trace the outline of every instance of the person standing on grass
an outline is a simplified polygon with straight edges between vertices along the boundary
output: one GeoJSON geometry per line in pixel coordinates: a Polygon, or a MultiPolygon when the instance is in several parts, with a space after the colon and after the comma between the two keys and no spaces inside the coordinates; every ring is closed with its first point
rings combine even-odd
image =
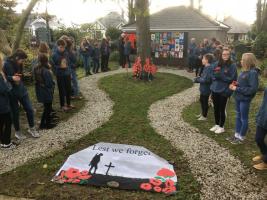
{"type": "Polygon", "coordinates": [[[200,100],[202,113],[199,117],[198,119],[199,121],[203,121],[207,120],[208,109],[209,107],[208,103],[209,101],[209,97],[211,93],[210,87],[212,80],[212,76],[211,78],[213,66],[212,68],[213,55],[211,54],[207,54],[203,56],[202,62],[205,67],[201,76],[196,78],[194,81],[196,83],[200,83],[200,100]]]}
{"type": "MultiPolygon", "coordinates": [[[[12,149],[16,147],[16,145],[11,142],[11,127],[12,123],[11,114],[10,102],[9,97],[12,86],[11,85],[7,80],[7,79],[3,71],[3,57],[1,53],[0,55],[0,136],[1,148],[4,149],[12,149]]],[[[17,76],[13,76],[13,81],[19,81],[21,77],[17,76]]]]}
{"type": "Polygon", "coordinates": [[[262,154],[257,156],[252,159],[253,161],[258,163],[259,164],[255,164],[253,167],[258,170],[267,170],[267,144],[265,143],[267,134],[267,89],[266,87],[264,94],[263,100],[258,112],[256,119],[256,124],[257,124],[255,140],[260,150],[261,153],[262,154]]]}
{"type": "Polygon", "coordinates": [[[55,84],[53,80],[52,72],[50,70],[48,58],[46,54],[44,54],[40,53],[38,57],[39,64],[35,67],[34,71],[35,81],[35,89],[36,95],[38,102],[42,103],[44,108],[42,115],[40,124],[39,128],[42,129],[50,129],[56,126],[56,125],[52,123],[51,112],[52,112],[52,108],[53,96],[55,84]]]}
{"type": "Polygon", "coordinates": [[[119,43],[118,47],[119,51],[119,63],[120,67],[123,67],[124,61],[124,48],[125,40],[124,42],[125,35],[126,34],[122,33],[119,39],[119,43]]]}
{"type": "Polygon", "coordinates": [[[243,142],[245,138],[248,128],[249,109],[252,100],[255,96],[258,89],[259,84],[258,73],[256,69],[256,58],[254,54],[250,53],[246,53],[242,55],[241,63],[242,67],[242,71],[239,76],[237,82],[238,83],[233,83],[229,86],[230,90],[234,91],[235,104],[236,114],[236,122],[235,133],[233,137],[229,139],[232,144],[239,144],[243,142]]]}
{"type": "Polygon", "coordinates": [[[21,133],[20,129],[19,116],[19,103],[21,104],[26,114],[29,126],[28,133],[32,135],[32,137],[36,138],[40,137],[39,133],[36,130],[34,120],[34,113],[27,89],[24,84],[22,80],[23,74],[23,65],[27,57],[26,53],[22,50],[21,49],[17,49],[11,56],[6,59],[3,70],[6,76],[7,80],[11,83],[12,87],[12,89],[10,95],[10,101],[12,116],[12,118],[15,130],[15,137],[20,140],[26,139],[25,135],[21,133]],[[16,77],[20,76],[20,80],[14,80],[14,76],[16,77]]]}
{"type": "Polygon", "coordinates": [[[68,53],[66,50],[66,43],[63,39],[59,39],[57,42],[57,50],[53,53],[52,58],[53,62],[55,66],[57,83],[58,87],[60,102],[61,109],[64,111],[67,111],[73,108],[74,108],[71,104],[71,73],[69,57],[68,53]],[[66,101],[66,106],[65,104],[66,101]]]}
{"type": "Polygon", "coordinates": [[[193,72],[194,67],[195,67],[197,55],[197,47],[195,38],[192,38],[189,45],[188,54],[188,60],[189,72],[193,72]]]}
{"type": "Polygon", "coordinates": [[[95,73],[99,73],[100,63],[100,59],[99,61],[100,57],[100,51],[98,43],[97,42],[94,44],[93,55],[92,53],[93,61],[93,72],[95,73]]]}
{"type": "Polygon", "coordinates": [[[235,64],[231,61],[229,49],[224,49],[222,52],[222,56],[219,60],[218,64],[213,67],[212,78],[212,83],[210,88],[212,92],[212,98],[214,107],[215,125],[209,130],[211,131],[217,133],[215,134],[220,134],[224,132],[225,132],[224,126],[226,117],[226,112],[225,112],[228,99],[229,99],[233,92],[229,88],[230,84],[237,79],[237,69],[235,64]]]}
{"type": "Polygon", "coordinates": [[[109,53],[109,49],[107,41],[105,38],[103,38],[101,44],[100,50],[101,56],[101,71],[104,72],[108,71],[107,67],[108,63],[109,53]]]}
{"type": "Polygon", "coordinates": [[[126,64],[128,64],[128,68],[131,68],[130,58],[131,48],[131,42],[130,42],[128,37],[125,38],[124,51],[124,59],[123,68],[125,68],[126,64]]]}
{"type": "Polygon", "coordinates": [[[85,76],[91,75],[90,68],[91,61],[90,60],[90,47],[89,43],[86,38],[83,38],[80,46],[80,53],[82,57],[84,69],[85,71],[85,76]]]}
{"type": "Polygon", "coordinates": [[[109,61],[111,50],[111,39],[108,35],[106,39],[107,47],[107,54],[108,52],[107,56],[106,69],[108,71],[112,70],[109,68],[109,61]]]}
{"type": "Polygon", "coordinates": [[[75,43],[74,38],[68,38],[66,42],[66,50],[68,54],[69,58],[70,67],[71,71],[72,91],[72,95],[71,98],[74,99],[81,99],[80,95],[79,97],[80,92],[78,80],[76,71],[77,65],[77,53],[75,49],[75,43]]]}

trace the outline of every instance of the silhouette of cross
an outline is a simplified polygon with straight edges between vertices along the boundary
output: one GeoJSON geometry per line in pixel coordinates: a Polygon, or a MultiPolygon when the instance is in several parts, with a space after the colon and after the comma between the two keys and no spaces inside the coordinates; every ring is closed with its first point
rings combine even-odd
{"type": "Polygon", "coordinates": [[[108,167],[106,174],[107,176],[108,174],[108,173],[110,169],[110,168],[114,168],[116,166],[112,166],[112,162],[111,161],[109,165],[104,165],[107,167],[108,167]]]}

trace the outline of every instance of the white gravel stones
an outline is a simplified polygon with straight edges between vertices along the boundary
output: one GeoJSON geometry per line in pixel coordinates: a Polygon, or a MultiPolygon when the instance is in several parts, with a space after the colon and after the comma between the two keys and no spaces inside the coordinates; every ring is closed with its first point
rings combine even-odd
{"type": "Polygon", "coordinates": [[[109,98],[103,91],[98,88],[97,83],[100,78],[110,75],[122,72],[122,70],[119,70],[106,73],[101,73],[91,76],[83,78],[80,82],[80,87],[82,92],[84,96],[87,101],[84,106],[81,110],[66,121],[58,124],[58,126],[53,129],[49,130],[41,131],[41,137],[37,139],[29,138],[23,141],[16,149],[9,151],[0,150],[0,158],[1,162],[0,167],[0,174],[11,170],[31,160],[42,156],[46,156],[64,147],[68,141],[77,140],[95,129],[99,127],[103,124],[108,121],[113,112],[112,110],[113,102],[109,98]]]}
{"type": "MultiPolygon", "coordinates": [[[[236,199],[257,200],[266,200],[267,198],[267,186],[259,180],[253,172],[242,164],[240,160],[231,155],[228,150],[218,145],[215,141],[208,137],[199,133],[198,129],[192,127],[182,119],[182,110],[187,106],[192,104],[199,96],[198,87],[196,84],[195,86],[182,92],[155,103],[150,108],[149,113],[149,117],[151,124],[158,133],[162,135],[170,141],[174,147],[183,151],[186,158],[188,160],[190,169],[202,186],[201,193],[201,199],[210,200],[236,199]]],[[[183,71],[175,70],[161,69],[160,72],[172,73],[192,78],[192,74],[189,74],[183,71]]]]}

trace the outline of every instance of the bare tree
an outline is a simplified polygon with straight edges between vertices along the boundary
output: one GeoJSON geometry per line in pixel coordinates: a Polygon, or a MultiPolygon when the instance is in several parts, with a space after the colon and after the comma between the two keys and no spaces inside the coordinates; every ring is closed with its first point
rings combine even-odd
{"type": "Polygon", "coordinates": [[[150,27],[150,23],[149,18],[150,20],[149,7],[149,1],[147,0],[136,0],[135,4],[136,24],[137,45],[137,52],[140,57],[141,57],[142,65],[144,65],[145,59],[151,57],[151,48],[150,27]]]}
{"type": "Polygon", "coordinates": [[[16,36],[13,44],[12,51],[16,50],[20,45],[20,44],[22,37],[24,29],[24,27],[31,12],[34,7],[38,1],[41,1],[39,0],[31,0],[26,9],[22,14],[21,18],[16,31],[16,36]]]}

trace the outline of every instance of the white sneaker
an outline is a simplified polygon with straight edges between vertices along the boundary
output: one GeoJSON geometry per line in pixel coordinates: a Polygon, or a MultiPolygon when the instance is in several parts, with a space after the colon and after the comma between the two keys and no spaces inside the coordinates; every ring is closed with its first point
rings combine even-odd
{"type": "Polygon", "coordinates": [[[208,119],[206,117],[200,116],[198,119],[198,121],[206,121],[208,119]]]}
{"type": "Polygon", "coordinates": [[[220,129],[219,125],[217,125],[213,126],[210,130],[210,131],[215,132],[219,127],[220,129]]]}
{"type": "Polygon", "coordinates": [[[32,135],[32,137],[37,138],[41,137],[40,136],[38,132],[36,130],[34,126],[33,128],[29,128],[28,131],[28,133],[32,135]]]}
{"type": "Polygon", "coordinates": [[[225,132],[225,129],[223,127],[219,127],[215,132],[216,134],[220,134],[225,132]]]}
{"type": "Polygon", "coordinates": [[[197,118],[199,118],[203,115],[201,114],[195,115],[197,118]]]}
{"type": "Polygon", "coordinates": [[[27,138],[26,136],[19,131],[16,131],[15,133],[15,137],[19,140],[23,140],[27,138]]]}
{"type": "Polygon", "coordinates": [[[11,150],[12,149],[16,148],[16,145],[12,143],[11,143],[7,145],[3,144],[1,144],[1,149],[11,150]]]}
{"type": "Polygon", "coordinates": [[[236,132],[235,133],[234,137],[237,138],[241,137],[240,136],[240,134],[236,132]]]}

